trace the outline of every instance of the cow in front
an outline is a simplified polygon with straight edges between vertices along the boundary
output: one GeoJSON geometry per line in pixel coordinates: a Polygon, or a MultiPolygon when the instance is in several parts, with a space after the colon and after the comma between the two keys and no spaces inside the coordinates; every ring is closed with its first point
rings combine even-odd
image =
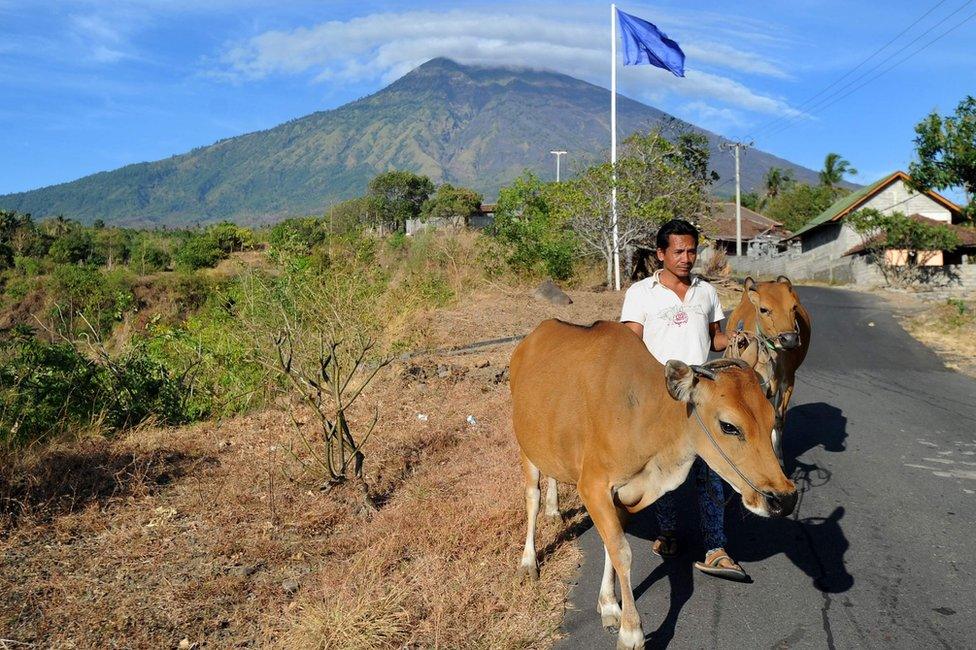
{"type": "Polygon", "coordinates": [[[520,568],[527,576],[538,577],[535,543],[536,520],[540,504],[540,474],[575,485],[605,547],[605,565],[597,607],[605,627],[619,627],[618,648],[642,648],[644,637],[631,586],[631,550],[623,532],[622,517],[643,509],[684,480],[697,454],[740,494],[747,509],[762,516],[782,517],[792,512],[797,498],[795,486],[783,473],[773,453],[770,434],[776,417],[754,371],[741,361],[723,359],[692,367],[675,360],[662,366],[635,335],[620,323],[600,322],[586,328],[551,319],[542,323],[516,347],[510,366],[514,432],[519,444],[524,479],[528,528],[520,568]],[[615,574],[620,580],[622,608],[614,593],[615,574]]]}

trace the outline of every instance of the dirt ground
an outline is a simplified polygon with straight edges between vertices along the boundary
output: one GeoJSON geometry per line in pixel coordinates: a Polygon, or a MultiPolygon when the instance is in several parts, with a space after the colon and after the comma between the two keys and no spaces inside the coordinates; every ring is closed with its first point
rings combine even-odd
{"type": "Polygon", "coordinates": [[[913,293],[878,290],[875,293],[883,298],[892,306],[901,325],[918,340],[933,349],[943,360],[947,367],[976,378],[976,294],[964,296],[951,302],[940,300],[927,300],[913,293]]]}
{"type": "MultiPolygon", "coordinates": [[[[350,648],[379,647],[545,647],[555,638],[579,555],[572,542],[583,516],[572,489],[563,490],[564,522],[543,522],[539,535],[543,568],[540,582],[524,583],[514,579],[524,534],[524,510],[510,412],[506,367],[514,344],[454,357],[421,356],[389,366],[370,389],[364,410],[354,414],[353,427],[365,425],[373,405],[379,408],[382,423],[367,445],[366,474],[376,511],[364,509],[361,491],[350,485],[326,491],[295,473],[296,436],[283,407],[222,421],[177,428],[144,428],[115,441],[90,440],[46,452],[15,472],[8,466],[0,481],[4,520],[0,521],[0,635],[5,641],[55,647],[228,647],[266,646],[350,648]]],[[[456,345],[527,332],[543,318],[554,316],[581,323],[617,317],[622,294],[573,292],[574,305],[559,308],[533,299],[525,291],[484,292],[463,306],[431,315],[431,343],[456,345]]],[[[299,421],[310,428],[311,418],[299,412],[299,421]]]]}
{"type": "MultiPolygon", "coordinates": [[[[561,488],[564,521],[543,521],[538,535],[542,580],[525,584],[514,577],[524,538],[524,510],[515,442],[511,431],[507,365],[514,343],[454,356],[419,355],[386,368],[369,390],[363,409],[353,414],[352,428],[365,426],[376,406],[382,418],[367,447],[366,475],[374,508],[365,507],[361,489],[349,484],[325,491],[313,476],[297,474],[296,457],[305,458],[284,405],[250,415],[178,428],[145,428],[114,441],[95,439],[48,451],[17,468],[6,466],[0,480],[0,640],[46,647],[234,647],[275,646],[305,648],[438,647],[536,648],[549,646],[556,637],[580,555],[572,542],[585,518],[573,489],[561,488]]],[[[617,318],[624,295],[611,292],[570,291],[574,304],[560,307],[532,298],[529,290],[497,287],[482,291],[459,306],[429,314],[424,340],[434,349],[523,334],[547,317],[580,323],[617,318]]],[[[312,417],[298,410],[298,421],[311,436],[312,417]]],[[[726,303],[735,299],[734,292],[722,290],[726,303]]]]}

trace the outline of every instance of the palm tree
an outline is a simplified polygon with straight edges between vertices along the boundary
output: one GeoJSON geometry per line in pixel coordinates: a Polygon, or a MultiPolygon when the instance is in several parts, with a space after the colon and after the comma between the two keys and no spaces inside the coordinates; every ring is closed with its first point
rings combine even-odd
{"type": "Polygon", "coordinates": [[[821,184],[828,187],[832,187],[842,181],[845,175],[855,175],[859,172],[851,166],[850,162],[843,158],[838,153],[828,153],[825,159],[823,170],[820,173],[820,178],[821,184]]]}
{"type": "Polygon", "coordinates": [[[771,167],[767,172],[764,180],[765,186],[765,192],[767,201],[776,198],[780,192],[786,189],[793,181],[790,171],[775,167],[771,167]]]}

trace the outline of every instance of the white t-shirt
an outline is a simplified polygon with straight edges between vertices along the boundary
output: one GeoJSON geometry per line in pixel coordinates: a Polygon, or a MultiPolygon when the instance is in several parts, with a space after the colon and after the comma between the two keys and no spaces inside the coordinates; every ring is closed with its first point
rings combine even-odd
{"type": "Polygon", "coordinates": [[[677,294],[659,282],[660,270],[653,275],[636,283],[627,290],[622,309],[620,322],[635,322],[643,325],[643,341],[655,358],[663,364],[672,358],[688,364],[701,364],[705,362],[711,346],[709,325],[722,319],[724,315],[717,292],[709,283],[693,275],[683,302],[679,300],[677,294]]]}

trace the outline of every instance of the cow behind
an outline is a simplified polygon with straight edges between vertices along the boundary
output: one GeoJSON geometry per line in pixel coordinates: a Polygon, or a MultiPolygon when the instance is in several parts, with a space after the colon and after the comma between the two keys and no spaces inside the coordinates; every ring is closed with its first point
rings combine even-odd
{"type": "Polygon", "coordinates": [[[744,281],[742,299],[727,319],[726,333],[731,341],[724,355],[728,358],[742,358],[765,379],[769,395],[777,414],[776,426],[773,432],[773,444],[777,457],[782,461],[782,435],[785,425],[785,418],[794,389],[796,372],[806,357],[811,338],[812,326],[810,314],[801,303],[789,279],[780,275],[776,281],[756,283],[750,276],[744,281]]]}

